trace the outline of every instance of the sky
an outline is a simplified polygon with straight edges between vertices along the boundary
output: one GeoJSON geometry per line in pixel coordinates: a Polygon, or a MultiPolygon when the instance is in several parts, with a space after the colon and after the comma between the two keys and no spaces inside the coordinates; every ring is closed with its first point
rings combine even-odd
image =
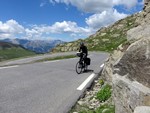
{"type": "Polygon", "coordinates": [[[37,40],[60,40],[69,42],[74,40],[87,38],[88,36],[93,34],[102,27],[106,27],[121,19],[126,17],[130,15],[141,11],[143,7],[143,0],[87,0],[0,0],[0,39],[10,38],[13,39],[18,38],[22,39],[37,40]]]}

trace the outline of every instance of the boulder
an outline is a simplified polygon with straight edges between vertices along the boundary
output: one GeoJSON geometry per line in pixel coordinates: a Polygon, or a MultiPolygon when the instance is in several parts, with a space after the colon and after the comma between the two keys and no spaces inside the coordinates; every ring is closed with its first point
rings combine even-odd
{"type": "Polygon", "coordinates": [[[113,98],[115,105],[115,113],[133,113],[135,108],[138,106],[150,106],[150,37],[146,37],[148,38],[143,38],[133,43],[125,50],[123,49],[126,47],[119,47],[118,50],[114,51],[114,53],[110,55],[109,59],[105,62],[105,66],[102,72],[102,75],[106,77],[104,78],[111,83],[113,87],[113,98]]]}
{"type": "Polygon", "coordinates": [[[150,113],[150,107],[146,106],[140,106],[136,107],[136,108],[134,112],[135,113],[150,113]]]}
{"type": "Polygon", "coordinates": [[[114,68],[118,68],[114,71],[114,73],[118,73],[121,76],[127,76],[130,80],[135,81],[137,81],[150,88],[150,37],[148,38],[144,38],[130,45],[130,46],[127,50],[123,56],[117,64],[115,64],[114,68]]]}
{"type": "Polygon", "coordinates": [[[123,55],[125,53],[119,50],[115,50],[112,55],[111,53],[110,55],[106,62],[105,63],[102,73],[102,77],[103,75],[105,80],[106,79],[110,84],[112,84],[113,70],[113,66],[118,60],[119,62],[119,60],[123,55]]]}
{"type": "Polygon", "coordinates": [[[135,108],[138,106],[150,106],[150,103],[148,101],[150,98],[150,89],[147,87],[146,87],[138,82],[136,81],[131,81],[127,78],[125,76],[121,76],[117,74],[113,75],[113,98],[115,105],[115,113],[133,113],[135,108]]]}

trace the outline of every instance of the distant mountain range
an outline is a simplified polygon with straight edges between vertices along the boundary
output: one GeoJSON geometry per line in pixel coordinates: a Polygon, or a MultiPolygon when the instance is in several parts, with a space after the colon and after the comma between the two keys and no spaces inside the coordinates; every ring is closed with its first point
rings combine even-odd
{"type": "Polygon", "coordinates": [[[4,39],[0,41],[7,42],[14,44],[20,45],[26,49],[33,51],[37,53],[46,53],[50,52],[53,48],[59,44],[63,44],[64,42],[60,40],[34,40],[20,39],[4,39]]]}

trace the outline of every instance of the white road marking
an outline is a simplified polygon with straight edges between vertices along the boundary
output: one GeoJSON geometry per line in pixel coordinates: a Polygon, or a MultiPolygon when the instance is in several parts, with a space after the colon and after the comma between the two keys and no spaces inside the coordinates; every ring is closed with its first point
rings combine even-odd
{"type": "Polygon", "coordinates": [[[96,75],[94,73],[92,74],[80,85],[77,89],[77,90],[81,90],[79,91],[83,90],[83,88],[89,83],[87,82],[91,82],[89,81],[96,75]]]}
{"type": "Polygon", "coordinates": [[[51,63],[61,61],[59,60],[54,60],[52,61],[47,61],[43,63],[51,63]]]}
{"type": "Polygon", "coordinates": [[[104,62],[100,67],[102,68],[104,66],[104,62]]]}
{"type": "Polygon", "coordinates": [[[0,67],[0,69],[8,69],[9,68],[20,67],[17,65],[13,66],[9,66],[5,67],[0,67]]]}

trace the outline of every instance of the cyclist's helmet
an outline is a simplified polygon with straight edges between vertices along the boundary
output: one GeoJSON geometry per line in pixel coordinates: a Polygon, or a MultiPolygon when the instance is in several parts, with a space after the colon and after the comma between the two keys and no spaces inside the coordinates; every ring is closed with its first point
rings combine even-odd
{"type": "Polygon", "coordinates": [[[84,46],[84,42],[80,42],[80,46],[84,46]]]}

